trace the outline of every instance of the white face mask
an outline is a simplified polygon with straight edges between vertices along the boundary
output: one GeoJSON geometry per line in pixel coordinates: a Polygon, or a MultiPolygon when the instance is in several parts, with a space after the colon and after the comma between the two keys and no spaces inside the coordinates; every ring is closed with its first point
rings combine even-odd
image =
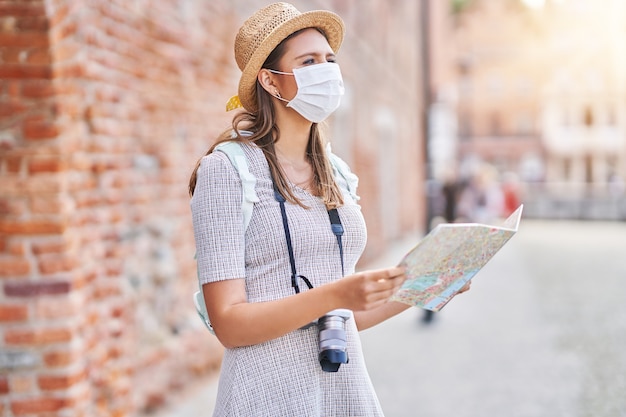
{"type": "Polygon", "coordinates": [[[344,87],[341,72],[338,64],[329,62],[302,67],[293,69],[293,73],[288,73],[272,70],[268,70],[274,73],[294,76],[298,88],[296,96],[290,101],[284,99],[278,96],[277,98],[288,103],[286,106],[292,108],[305,118],[314,123],[320,123],[333,113],[340,105],[341,97],[344,93],[344,87]]]}

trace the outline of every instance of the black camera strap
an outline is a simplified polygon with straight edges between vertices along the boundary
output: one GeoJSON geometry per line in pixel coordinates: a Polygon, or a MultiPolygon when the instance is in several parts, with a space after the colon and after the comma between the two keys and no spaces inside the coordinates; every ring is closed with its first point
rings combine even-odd
{"type": "Polygon", "coordinates": [[[329,219],[331,224],[331,229],[336,236],[340,253],[342,276],[346,275],[345,274],[344,265],[344,257],[342,241],[342,236],[344,231],[339,215],[338,211],[335,207],[334,209],[328,210],[329,219]]]}
{"type": "MultiPolygon", "coordinates": [[[[309,279],[302,275],[298,275],[296,271],[296,266],[293,248],[285,205],[286,200],[279,192],[275,184],[274,185],[274,189],[275,199],[279,202],[289,256],[291,269],[291,282],[296,294],[300,292],[298,281],[299,278],[303,280],[309,289],[313,288],[313,286],[309,280],[309,279]]],[[[332,232],[336,236],[340,252],[342,272],[342,276],[345,275],[344,266],[344,257],[343,252],[342,237],[344,230],[337,209],[330,209],[328,212],[332,232]]]]}

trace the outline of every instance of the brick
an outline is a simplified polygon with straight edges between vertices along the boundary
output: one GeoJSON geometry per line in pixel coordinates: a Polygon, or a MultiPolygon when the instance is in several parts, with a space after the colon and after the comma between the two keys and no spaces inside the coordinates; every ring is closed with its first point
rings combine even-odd
{"type": "MultiPolygon", "coordinates": [[[[121,295],[120,287],[116,285],[100,285],[93,290],[93,295],[94,299],[100,301],[100,302],[104,299],[109,297],[113,297],[121,295]]],[[[111,271],[112,272],[107,271],[107,276],[114,276],[119,275],[111,271]]]]}
{"type": "Polygon", "coordinates": [[[57,137],[59,132],[57,128],[52,121],[46,120],[42,117],[36,116],[37,117],[32,117],[24,121],[22,128],[25,139],[33,140],[42,139],[48,139],[57,137]]]}
{"type": "Polygon", "coordinates": [[[85,76],[85,69],[84,64],[80,63],[69,63],[71,64],[60,65],[55,68],[55,76],[62,78],[81,78],[85,76]]]}
{"type": "Polygon", "coordinates": [[[52,351],[46,352],[43,357],[44,364],[49,368],[54,368],[65,367],[77,361],[81,357],[77,352],[65,349],[64,350],[52,351]]]}
{"type": "Polygon", "coordinates": [[[10,304],[0,304],[0,322],[12,322],[23,321],[28,318],[28,308],[26,305],[10,304]]]}
{"type": "Polygon", "coordinates": [[[9,80],[7,81],[8,89],[8,94],[11,98],[15,99],[19,99],[20,97],[19,91],[21,86],[21,85],[20,81],[16,80],[9,80]]]}
{"type": "Polygon", "coordinates": [[[8,102],[0,102],[0,117],[8,117],[17,115],[23,113],[26,108],[22,103],[13,101],[8,102]]]}
{"type": "Polygon", "coordinates": [[[24,17],[16,20],[15,27],[20,31],[32,31],[47,32],[49,28],[49,22],[47,17],[24,17]]]}
{"type": "Polygon", "coordinates": [[[26,253],[26,244],[24,241],[20,240],[13,240],[7,243],[7,253],[11,255],[23,257],[26,253]]]}
{"type": "Polygon", "coordinates": [[[0,64],[0,79],[52,79],[52,68],[48,66],[22,65],[20,64],[0,64]]]}
{"type": "Polygon", "coordinates": [[[65,171],[67,167],[65,162],[60,157],[48,156],[43,156],[39,157],[35,157],[31,158],[28,162],[28,172],[31,174],[44,173],[65,171]]]}
{"type": "Polygon", "coordinates": [[[81,49],[81,45],[68,39],[68,40],[54,46],[53,54],[54,56],[55,62],[63,62],[71,59],[75,57],[79,53],[81,49]]]}
{"type": "MultiPolygon", "coordinates": [[[[2,190],[5,197],[12,198],[21,198],[38,191],[45,192],[44,189],[35,190],[29,179],[21,175],[6,175],[4,176],[0,176],[0,190],[2,190]]],[[[17,219],[26,220],[28,212],[24,213],[20,213],[12,218],[7,217],[3,218],[0,218],[0,222],[4,225],[7,225],[17,219]]],[[[40,178],[38,182],[44,182],[50,185],[49,177],[53,177],[50,175],[48,176],[39,176],[40,178]]],[[[51,192],[55,189],[51,187],[46,190],[51,192]]]]}
{"type": "Polygon", "coordinates": [[[15,277],[27,275],[31,272],[31,266],[29,261],[23,258],[14,256],[0,256],[0,277],[15,277]]]}
{"type": "Polygon", "coordinates": [[[8,394],[9,392],[9,385],[8,380],[6,376],[0,375],[0,395],[8,394]]]}
{"type": "Polygon", "coordinates": [[[0,32],[0,45],[7,47],[29,48],[40,47],[47,47],[49,44],[48,34],[44,32],[0,32]]]}
{"type": "MultiPolygon", "coordinates": [[[[96,207],[100,206],[104,202],[103,196],[97,194],[92,192],[88,193],[83,193],[77,194],[75,200],[75,204],[77,209],[82,209],[96,207]]],[[[78,210],[82,213],[85,213],[85,210],[78,210]]],[[[89,217],[85,215],[84,217],[89,217]]]]}
{"type": "Polygon", "coordinates": [[[24,48],[18,47],[6,47],[2,49],[2,62],[5,64],[21,64],[24,60],[26,56],[26,52],[24,48]]]}
{"type": "Polygon", "coordinates": [[[52,96],[55,94],[55,88],[53,83],[49,80],[27,80],[22,83],[21,92],[22,97],[27,98],[44,98],[52,96]]]}
{"type": "Polygon", "coordinates": [[[50,51],[46,48],[37,48],[39,49],[30,50],[27,55],[26,60],[26,64],[39,65],[43,65],[50,64],[52,60],[51,61],[50,51]]]}
{"type": "Polygon", "coordinates": [[[22,329],[11,328],[4,331],[4,340],[6,345],[11,345],[15,346],[19,345],[38,346],[56,343],[67,342],[71,341],[72,337],[71,329],[64,328],[22,329]]]}
{"type": "Polygon", "coordinates": [[[38,265],[39,270],[42,275],[47,275],[70,271],[74,269],[78,264],[77,260],[73,257],[66,254],[51,254],[49,255],[44,255],[39,258],[38,265]]]}
{"type": "MultiPolygon", "coordinates": [[[[62,183],[63,178],[59,175],[52,173],[45,175],[35,175],[28,177],[26,181],[20,184],[25,193],[31,196],[36,195],[62,195],[63,190],[62,183]]],[[[58,218],[51,216],[45,218],[49,219],[58,218]]]]}
{"type": "Polygon", "coordinates": [[[62,253],[66,251],[68,247],[68,244],[65,238],[60,237],[58,238],[53,238],[40,241],[35,240],[31,243],[31,247],[33,254],[38,255],[45,254],[58,253],[62,253]]]}
{"type": "Polygon", "coordinates": [[[86,376],[86,370],[82,370],[73,374],[65,375],[42,375],[38,377],[38,384],[39,388],[45,391],[58,390],[65,390],[70,388],[80,381],[84,380],[86,376]]]}
{"type": "Polygon", "coordinates": [[[9,385],[10,391],[14,394],[18,394],[31,393],[36,387],[34,376],[27,374],[16,374],[10,377],[9,385]]]}
{"type": "Polygon", "coordinates": [[[11,401],[10,406],[12,413],[16,416],[22,416],[32,414],[51,413],[60,411],[70,406],[71,404],[67,399],[51,397],[44,397],[40,398],[34,398],[22,400],[15,400],[11,401]]]}
{"type": "Polygon", "coordinates": [[[36,297],[44,295],[57,295],[69,293],[72,288],[70,283],[65,281],[51,282],[34,282],[8,282],[4,284],[4,291],[6,296],[13,297],[36,297]]]}
{"type": "Polygon", "coordinates": [[[80,316],[81,310],[77,302],[71,300],[61,303],[54,297],[41,297],[37,299],[33,308],[33,320],[44,322],[55,319],[74,317],[80,316]]]}
{"type": "Polygon", "coordinates": [[[12,197],[10,198],[0,198],[0,215],[22,215],[27,212],[27,206],[25,198],[12,197]]]}
{"type": "Polygon", "coordinates": [[[4,158],[6,164],[7,170],[10,173],[19,173],[21,169],[22,163],[22,159],[20,156],[14,155],[9,155],[4,158]]]}
{"type": "Polygon", "coordinates": [[[45,15],[45,10],[42,4],[38,2],[28,3],[30,2],[10,2],[0,2],[0,16],[28,17],[37,16],[41,16],[45,15]]]}
{"type": "MultiPolygon", "coordinates": [[[[45,214],[52,215],[56,215],[64,213],[66,209],[61,199],[58,194],[52,195],[46,195],[39,194],[33,195],[30,199],[30,204],[29,209],[32,215],[38,215],[45,214]]],[[[36,178],[31,177],[32,180],[36,180],[36,178]]]]}
{"type": "Polygon", "coordinates": [[[13,234],[23,234],[27,235],[38,234],[58,234],[63,233],[66,228],[65,222],[60,220],[29,220],[19,221],[15,220],[13,221],[4,219],[0,221],[0,233],[13,234]]]}
{"type": "MultiPolygon", "coordinates": [[[[66,116],[73,120],[84,117],[84,112],[83,103],[75,98],[71,97],[63,96],[63,100],[56,101],[55,103],[56,113],[61,115],[66,116]]],[[[76,146],[77,151],[81,147],[76,146]]]]}

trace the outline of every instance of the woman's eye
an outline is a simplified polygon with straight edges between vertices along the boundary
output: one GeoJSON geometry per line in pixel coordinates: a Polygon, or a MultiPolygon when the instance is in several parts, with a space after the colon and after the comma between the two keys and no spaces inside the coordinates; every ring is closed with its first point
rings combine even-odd
{"type": "Polygon", "coordinates": [[[306,59],[303,63],[305,65],[310,65],[315,64],[315,60],[312,58],[308,58],[310,59],[306,59]]]}

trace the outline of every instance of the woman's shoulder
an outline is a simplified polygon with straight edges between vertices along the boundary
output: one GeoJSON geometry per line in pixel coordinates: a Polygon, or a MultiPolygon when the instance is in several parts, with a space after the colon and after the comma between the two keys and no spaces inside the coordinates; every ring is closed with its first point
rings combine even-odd
{"type": "Polygon", "coordinates": [[[261,175],[269,170],[265,156],[261,148],[251,141],[244,141],[226,140],[218,143],[215,147],[212,152],[206,155],[202,158],[201,165],[212,170],[218,170],[224,172],[228,172],[231,174],[236,174],[242,170],[248,171],[256,175],[261,175]]]}
{"type": "Polygon", "coordinates": [[[249,167],[250,171],[258,175],[263,175],[263,173],[269,173],[269,166],[267,160],[263,151],[258,145],[250,141],[238,142],[246,157],[249,167]]]}

